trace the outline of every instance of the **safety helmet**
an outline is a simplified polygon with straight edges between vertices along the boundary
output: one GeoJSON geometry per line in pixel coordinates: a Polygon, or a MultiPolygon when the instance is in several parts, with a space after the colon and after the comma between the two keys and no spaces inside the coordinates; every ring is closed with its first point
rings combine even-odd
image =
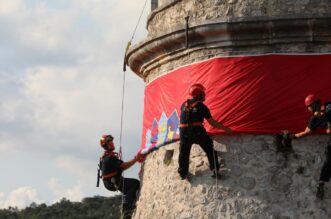
{"type": "Polygon", "coordinates": [[[102,137],[100,139],[100,146],[104,148],[104,149],[108,149],[112,150],[116,149],[114,147],[110,148],[107,148],[109,142],[113,140],[114,139],[112,135],[102,135],[102,137]]]}
{"type": "Polygon", "coordinates": [[[305,103],[306,107],[307,107],[313,104],[314,102],[319,101],[319,98],[317,97],[313,94],[309,94],[305,99],[305,103]]]}
{"type": "Polygon", "coordinates": [[[197,84],[193,84],[190,88],[189,92],[190,96],[195,97],[197,97],[201,95],[205,95],[205,89],[203,85],[198,83],[197,84]]]}

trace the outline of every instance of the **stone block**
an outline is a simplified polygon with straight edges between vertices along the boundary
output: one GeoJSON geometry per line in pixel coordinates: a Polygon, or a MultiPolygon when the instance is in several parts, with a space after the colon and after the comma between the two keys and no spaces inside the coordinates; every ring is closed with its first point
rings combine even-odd
{"type": "Polygon", "coordinates": [[[251,190],[255,187],[256,183],[255,178],[251,177],[244,177],[240,178],[240,186],[243,188],[247,190],[251,190]]]}

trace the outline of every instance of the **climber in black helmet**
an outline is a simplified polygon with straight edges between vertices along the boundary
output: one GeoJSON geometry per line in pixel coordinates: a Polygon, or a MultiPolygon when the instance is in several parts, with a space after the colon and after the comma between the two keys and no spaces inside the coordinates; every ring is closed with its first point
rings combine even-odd
{"type": "Polygon", "coordinates": [[[100,145],[105,150],[100,160],[99,166],[102,172],[102,178],[105,188],[111,191],[121,191],[124,196],[122,206],[122,215],[124,219],[128,219],[131,218],[135,205],[137,194],[140,188],[140,181],[136,179],[130,178],[126,178],[122,177],[122,172],[127,169],[134,165],[137,161],[141,163],[144,159],[144,155],[138,153],[131,161],[124,162],[120,159],[118,153],[114,152],[115,148],[113,141],[113,136],[109,135],[103,135],[100,140],[100,145]]]}
{"type": "Polygon", "coordinates": [[[195,84],[190,87],[189,93],[191,98],[187,100],[183,103],[181,107],[180,122],[180,138],[179,161],[179,165],[178,172],[182,180],[188,178],[189,162],[190,151],[193,143],[199,144],[201,148],[205,151],[209,162],[210,169],[213,173],[213,177],[218,177],[220,173],[218,173],[220,166],[218,159],[217,154],[213,147],[213,143],[212,139],[208,136],[203,124],[205,118],[213,127],[217,128],[222,129],[227,133],[232,133],[232,130],[221,123],[212,118],[211,114],[207,106],[203,102],[205,99],[205,88],[200,84],[195,84]]]}
{"type": "Polygon", "coordinates": [[[317,190],[316,197],[322,200],[324,197],[324,183],[329,181],[331,176],[331,135],[330,131],[331,127],[331,102],[327,102],[323,104],[321,103],[320,99],[313,94],[309,94],[305,99],[305,104],[308,110],[313,114],[307,126],[304,131],[291,135],[294,139],[303,137],[311,133],[317,128],[319,127],[326,130],[326,132],[329,136],[328,144],[327,144],[325,152],[326,158],[322,167],[320,175],[319,182],[317,186],[317,190]]]}

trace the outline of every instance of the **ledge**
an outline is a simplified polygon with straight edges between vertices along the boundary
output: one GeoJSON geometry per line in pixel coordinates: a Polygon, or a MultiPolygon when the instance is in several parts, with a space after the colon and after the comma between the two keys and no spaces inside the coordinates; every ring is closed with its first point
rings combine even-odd
{"type": "Polygon", "coordinates": [[[186,47],[185,28],[181,27],[174,28],[170,33],[164,33],[160,36],[146,40],[130,48],[126,56],[126,62],[137,75],[145,79],[149,71],[165,63],[170,61],[175,57],[179,57],[195,50],[213,48],[222,48],[228,51],[234,52],[241,48],[255,48],[258,46],[265,46],[265,51],[272,52],[283,52],[276,49],[274,45],[303,43],[312,44],[331,44],[331,14],[321,16],[313,15],[307,17],[289,16],[280,18],[278,17],[272,18],[268,17],[242,18],[230,19],[226,21],[222,20],[205,21],[204,23],[191,23],[188,33],[188,50],[186,47]]]}

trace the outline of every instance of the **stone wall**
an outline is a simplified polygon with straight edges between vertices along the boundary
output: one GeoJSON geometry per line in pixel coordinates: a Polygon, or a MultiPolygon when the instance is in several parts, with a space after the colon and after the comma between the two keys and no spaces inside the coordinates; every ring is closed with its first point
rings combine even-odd
{"type": "Polygon", "coordinates": [[[176,1],[174,0],[158,0],[158,3],[160,7],[165,6],[163,5],[171,4],[169,3],[176,1]]]}
{"type": "Polygon", "coordinates": [[[288,160],[281,152],[277,153],[273,135],[234,135],[232,136],[219,136],[214,139],[215,146],[222,164],[222,178],[216,182],[209,171],[207,158],[199,146],[194,145],[191,152],[190,161],[190,171],[193,175],[191,181],[181,180],[177,174],[178,162],[178,142],[161,148],[148,156],[143,166],[141,174],[142,187],[137,209],[134,218],[138,219],[145,218],[152,219],[156,218],[161,219],[197,218],[201,219],[228,218],[242,219],[275,218],[289,219],[306,218],[326,219],[331,217],[331,196],[330,185],[327,185],[326,199],[322,202],[315,199],[316,185],[324,158],[324,147],[327,141],[326,136],[317,135],[294,141],[293,145],[294,153],[288,155],[288,160]],[[173,159],[169,165],[164,164],[164,157],[167,150],[174,150],[173,159]]]}
{"type": "Polygon", "coordinates": [[[159,9],[150,14],[147,25],[149,36],[153,38],[167,32],[171,32],[176,28],[184,26],[185,20],[185,16],[190,16],[190,23],[201,22],[201,21],[206,22],[209,20],[221,20],[225,21],[233,18],[246,17],[279,17],[300,15],[301,16],[320,16],[331,12],[331,2],[328,0],[252,0],[165,0],[161,1],[159,0],[159,9]]]}

